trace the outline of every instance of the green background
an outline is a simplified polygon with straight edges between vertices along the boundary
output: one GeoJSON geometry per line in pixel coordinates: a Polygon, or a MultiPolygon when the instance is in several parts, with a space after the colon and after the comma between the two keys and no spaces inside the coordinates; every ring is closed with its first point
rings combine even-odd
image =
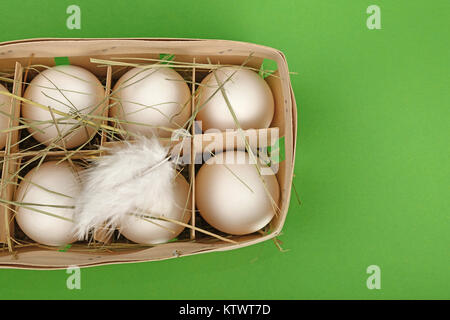
{"type": "Polygon", "coordinates": [[[206,254],[158,262],[107,266],[81,269],[81,290],[67,290],[66,285],[67,274],[63,271],[0,270],[0,298],[66,298],[183,299],[187,298],[318,299],[385,299],[450,298],[449,247],[450,240],[449,203],[449,54],[450,4],[449,0],[343,1],[230,1],[95,1],[77,0],[40,1],[23,0],[2,5],[1,41],[38,37],[182,37],[228,39],[252,42],[278,48],[286,54],[290,69],[299,73],[291,77],[299,109],[299,129],[294,183],[302,201],[300,206],[293,196],[282,239],[288,252],[279,252],[272,241],[233,251],[206,254]],[[66,9],[71,3],[81,6],[81,30],[68,30],[66,9]],[[366,8],[373,3],[381,7],[381,30],[368,30],[366,8]],[[368,290],[366,268],[373,264],[381,267],[381,290],[368,290]]]}

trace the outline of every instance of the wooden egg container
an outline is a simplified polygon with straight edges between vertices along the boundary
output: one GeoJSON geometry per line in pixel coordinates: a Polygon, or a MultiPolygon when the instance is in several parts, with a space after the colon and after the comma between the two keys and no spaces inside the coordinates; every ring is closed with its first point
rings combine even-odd
{"type": "MultiPolygon", "coordinates": [[[[208,230],[223,236],[234,242],[220,240],[187,227],[176,241],[154,246],[138,246],[117,250],[111,249],[85,250],[77,249],[88,243],[78,242],[67,249],[51,249],[41,246],[15,247],[13,239],[23,234],[14,223],[14,205],[8,203],[13,201],[18,180],[14,174],[23,164],[31,159],[40,160],[40,148],[22,148],[21,130],[9,130],[7,144],[0,154],[2,163],[1,198],[5,200],[0,209],[0,268],[53,269],[76,265],[81,267],[107,264],[152,261],[208,252],[234,249],[258,243],[276,237],[281,232],[288,210],[291,192],[297,125],[296,104],[292,90],[287,63],[283,54],[276,49],[248,43],[222,40],[174,39],[33,39],[0,43],[0,71],[8,70],[14,77],[7,83],[9,91],[21,98],[25,88],[24,77],[28,83],[35,74],[24,72],[30,64],[36,65],[55,66],[55,57],[68,57],[70,63],[87,69],[94,73],[104,84],[107,104],[113,85],[126,70],[116,66],[101,66],[90,59],[107,60],[130,58],[160,59],[162,53],[173,55],[173,61],[195,63],[194,67],[184,70],[175,69],[185,78],[194,94],[197,84],[209,71],[203,64],[220,64],[245,65],[258,70],[265,59],[274,60],[278,66],[276,72],[265,79],[271,88],[275,101],[275,115],[270,128],[254,130],[245,134],[266,137],[257,141],[256,147],[266,147],[272,145],[279,138],[284,138],[284,158],[278,165],[276,174],[280,187],[279,211],[264,231],[242,236],[232,236],[221,233],[206,224],[194,207],[190,225],[208,230]]],[[[227,141],[225,149],[242,148],[243,144],[236,131],[224,133],[200,133],[192,126],[193,139],[183,143],[183,155],[191,157],[191,162],[182,169],[192,186],[190,194],[195,205],[195,173],[200,164],[195,165],[205,148],[219,148],[223,141],[227,141]]],[[[72,152],[71,159],[83,161],[100,154],[100,150],[92,146],[76,151],[57,150],[48,152],[45,160],[62,159],[72,152]]],[[[21,103],[20,98],[11,97],[11,114],[15,116],[9,119],[9,128],[18,128],[21,103]]],[[[106,244],[120,240],[106,238],[100,231],[93,235],[96,242],[106,244]]],[[[99,131],[96,145],[108,145],[112,143],[104,132],[99,131]]]]}

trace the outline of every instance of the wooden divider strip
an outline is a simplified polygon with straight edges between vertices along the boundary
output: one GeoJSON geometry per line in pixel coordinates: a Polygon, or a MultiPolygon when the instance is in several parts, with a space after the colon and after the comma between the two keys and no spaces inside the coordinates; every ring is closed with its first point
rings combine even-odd
{"type": "MultiPolygon", "coordinates": [[[[192,186],[191,193],[192,204],[191,225],[195,227],[196,210],[195,191],[195,164],[196,154],[194,148],[194,139],[192,138],[190,144],[190,159],[191,159],[189,167],[190,167],[190,181],[192,186]]],[[[195,65],[192,69],[192,83],[191,106],[192,116],[195,111],[195,104],[196,70],[195,65]]],[[[191,228],[190,233],[190,238],[195,240],[195,228],[191,228]]],[[[192,137],[196,134],[195,127],[195,118],[194,122],[191,128],[192,137]]],[[[193,61],[194,65],[195,63],[195,58],[194,56],[193,61]]]]}
{"type": "MultiPolygon", "coordinates": [[[[111,91],[112,71],[112,67],[108,65],[107,70],[105,88],[105,103],[104,110],[102,116],[104,117],[108,117],[111,91]]],[[[104,227],[100,229],[96,229],[93,236],[95,241],[99,241],[105,243],[110,243],[112,239],[112,233],[104,227]]],[[[105,130],[102,130],[101,133],[101,144],[100,142],[101,147],[104,146],[107,141],[107,134],[105,130]]],[[[102,123],[107,124],[107,120],[103,120],[102,123]]]]}
{"type": "MultiPolygon", "coordinates": [[[[105,101],[104,110],[102,116],[107,118],[109,113],[109,109],[111,90],[112,72],[112,68],[113,67],[109,66],[107,68],[107,72],[105,86],[105,101]]],[[[105,145],[104,144],[107,140],[107,134],[105,130],[102,130],[101,139],[101,146],[105,145]]],[[[105,126],[107,122],[108,121],[104,120],[102,122],[105,126]]]]}
{"type": "MultiPolygon", "coordinates": [[[[193,139],[195,147],[194,153],[197,154],[204,153],[209,154],[209,151],[222,151],[239,149],[240,150],[245,150],[245,143],[241,138],[241,133],[237,130],[225,131],[209,132],[195,135],[193,139]]],[[[250,148],[254,149],[259,148],[263,148],[271,146],[280,138],[280,131],[278,127],[269,127],[271,128],[253,129],[243,130],[243,133],[246,138],[250,148]]]]}
{"type": "MultiPolygon", "coordinates": [[[[14,173],[17,169],[20,158],[11,157],[11,154],[17,152],[19,147],[17,143],[19,138],[19,130],[7,132],[8,134],[5,149],[2,172],[1,187],[1,197],[6,200],[13,201],[17,177],[13,178],[14,173]]],[[[3,204],[0,213],[0,242],[7,244],[10,251],[14,250],[11,238],[14,234],[14,226],[12,218],[12,212],[11,205],[3,204]]],[[[18,96],[22,96],[22,88],[23,68],[20,63],[16,62],[15,67],[14,79],[12,93],[18,96]]],[[[8,121],[8,128],[17,126],[19,122],[18,120],[20,115],[20,101],[12,97],[11,96],[10,114],[11,116],[8,121]]]]}

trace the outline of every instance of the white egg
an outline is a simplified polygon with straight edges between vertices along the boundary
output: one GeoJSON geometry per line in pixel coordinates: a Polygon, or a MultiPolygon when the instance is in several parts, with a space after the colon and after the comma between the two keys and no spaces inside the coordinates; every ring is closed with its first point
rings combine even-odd
{"type": "Polygon", "coordinates": [[[223,67],[214,71],[205,78],[201,83],[198,100],[196,106],[199,110],[196,120],[201,121],[203,131],[210,129],[217,129],[224,131],[227,129],[237,129],[236,123],[230,111],[226,100],[218,86],[223,85],[227,97],[239,123],[242,129],[254,129],[267,128],[271,124],[274,113],[274,101],[271,89],[262,77],[252,70],[235,67],[223,67]]]}
{"type": "MultiPolygon", "coordinates": [[[[93,114],[98,116],[102,113],[104,98],[104,89],[100,81],[89,71],[80,67],[72,65],[63,65],[50,68],[43,71],[33,78],[24,93],[24,98],[38,103],[45,106],[49,106],[53,109],[63,112],[72,116],[93,114]]],[[[22,103],[22,116],[28,122],[45,121],[41,124],[34,123],[28,130],[38,142],[48,146],[52,143],[59,146],[64,146],[69,149],[74,148],[86,142],[96,129],[78,121],[52,112],[57,122],[57,126],[55,126],[51,112],[40,108],[30,103],[22,103]],[[61,139],[59,133],[65,138],[61,139]]],[[[99,121],[88,117],[88,120],[99,121]]]]}
{"type": "MultiPolygon", "coordinates": [[[[8,125],[9,119],[7,115],[10,114],[10,107],[11,97],[1,94],[0,95],[0,109],[2,112],[0,115],[0,130],[4,130],[8,129],[8,125]]],[[[7,134],[6,132],[0,132],[0,149],[4,148],[6,144],[7,134]]],[[[0,91],[4,91],[9,92],[6,87],[0,84],[0,91]]]]}
{"type": "MultiPolygon", "coordinates": [[[[183,231],[184,227],[176,223],[148,218],[144,219],[133,215],[129,215],[121,221],[121,225],[119,229],[123,236],[134,242],[144,244],[156,244],[166,242],[178,236],[183,231]]],[[[191,199],[189,196],[189,185],[183,176],[178,175],[175,180],[173,185],[175,202],[170,212],[154,213],[149,213],[149,215],[163,216],[180,222],[187,223],[191,216],[191,199]]],[[[141,190],[140,192],[145,192],[145,190],[141,190]]]]}
{"type": "Polygon", "coordinates": [[[172,131],[154,127],[163,127],[171,129],[178,129],[183,127],[191,115],[191,96],[189,88],[179,73],[170,68],[160,67],[147,69],[135,68],[130,70],[121,77],[113,88],[112,102],[117,104],[110,109],[110,116],[119,119],[122,128],[135,134],[140,134],[148,136],[155,134],[161,137],[171,137],[172,131]]]}
{"type": "Polygon", "coordinates": [[[52,246],[58,246],[70,243],[75,240],[72,228],[73,228],[73,211],[74,199],[79,193],[81,188],[77,174],[78,167],[73,168],[69,163],[63,162],[58,165],[56,161],[44,162],[44,163],[28,172],[20,184],[16,192],[16,202],[20,203],[17,210],[16,219],[17,223],[23,232],[30,238],[39,243],[52,246]]]}
{"type": "Polygon", "coordinates": [[[196,176],[196,205],[201,215],[210,225],[223,232],[235,235],[249,234],[257,231],[269,223],[275,214],[279,199],[279,186],[275,174],[265,175],[260,176],[254,164],[250,162],[248,153],[241,151],[227,151],[209,159],[202,166],[196,176]]]}

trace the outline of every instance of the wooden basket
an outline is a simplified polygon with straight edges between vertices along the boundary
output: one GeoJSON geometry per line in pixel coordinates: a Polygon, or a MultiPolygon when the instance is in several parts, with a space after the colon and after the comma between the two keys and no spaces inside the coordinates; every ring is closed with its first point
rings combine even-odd
{"type": "MultiPolygon", "coordinates": [[[[75,246],[67,250],[55,250],[38,246],[16,248],[12,240],[18,231],[14,226],[14,207],[4,203],[0,210],[0,267],[9,268],[40,269],[66,268],[74,264],[81,267],[108,264],[150,261],[216,251],[230,250],[258,243],[275,237],[281,232],[288,210],[290,198],[294,164],[297,117],[296,105],[291,85],[287,63],[283,54],[276,49],[248,43],[222,40],[170,39],[142,38],[138,39],[33,39],[0,43],[0,71],[14,74],[11,91],[20,98],[23,92],[24,66],[40,64],[47,66],[55,66],[55,57],[67,57],[71,64],[80,66],[89,70],[105,81],[107,99],[111,89],[121,73],[110,66],[101,69],[91,59],[100,59],[109,60],[120,57],[134,57],[159,59],[161,54],[172,54],[176,61],[204,63],[241,65],[247,59],[247,66],[259,69],[266,58],[277,63],[277,69],[274,75],[265,79],[271,88],[275,99],[275,116],[270,128],[257,130],[274,137],[278,135],[284,139],[284,159],[279,164],[277,175],[280,187],[281,194],[279,207],[280,211],[270,223],[270,233],[256,233],[248,235],[229,237],[237,243],[231,243],[214,238],[199,236],[192,228],[189,232],[190,241],[177,241],[154,246],[116,250],[106,250],[90,251],[76,250],[75,246]]],[[[23,160],[38,155],[38,150],[22,151],[17,143],[21,133],[17,130],[8,132],[7,146],[0,153],[2,164],[1,198],[13,202],[17,179],[13,175],[23,160]]],[[[20,113],[21,101],[17,98],[11,97],[11,113],[15,116],[9,120],[9,127],[17,127],[20,113]]],[[[193,125],[194,138],[190,142],[193,156],[207,143],[204,134],[197,134],[193,125]]],[[[73,158],[87,158],[98,153],[98,150],[80,150],[75,153],[73,158]]],[[[195,84],[207,70],[193,67],[190,76],[195,84]]],[[[48,158],[60,158],[65,155],[63,151],[53,151],[48,154],[48,158]]],[[[195,165],[191,163],[187,169],[191,179],[195,179],[195,165]]],[[[194,212],[190,224],[195,226],[200,217],[194,212]]],[[[100,139],[100,144],[108,144],[106,137],[103,133],[100,139]]],[[[96,234],[97,241],[104,240],[101,234],[96,234]]],[[[190,194],[195,201],[195,189],[190,194]]],[[[28,74],[27,82],[31,81],[32,74],[28,74]]],[[[230,132],[231,136],[236,136],[236,132],[230,132]]],[[[218,138],[213,136],[212,143],[218,138]]]]}

